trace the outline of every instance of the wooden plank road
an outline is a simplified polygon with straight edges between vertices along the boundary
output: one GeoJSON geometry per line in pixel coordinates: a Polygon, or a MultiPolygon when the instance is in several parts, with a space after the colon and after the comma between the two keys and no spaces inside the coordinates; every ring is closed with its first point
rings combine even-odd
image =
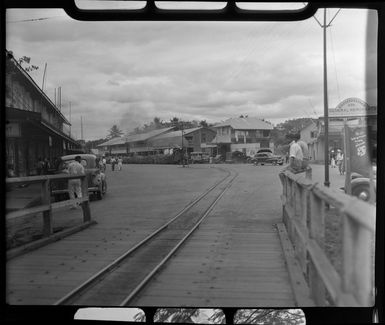
{"type": "MultiPolygon", "coordinates": [[[[282,209],[279,196],[282,192],[277,174],[280,167],[243,165],[221,165],[221,168],[235,169],[241,174],[207,219],[157,277],[132,304],[140,306],[208,306],[293,307],[297,305],[276,225],[281,222],[282,209]]],[[[180,210],[195,197],[223,177],[225,173],[208,165],[193,166],[189,168],[180,168],[176,166],[125,165],[122,172],[108,172],[108,195],[101,201],[91,202],[91,213],[98,224],[54,243],[8,261],[6,268],[7,284],[7,302],[11,304],[52,304],[134,245],[180,210]]]]}

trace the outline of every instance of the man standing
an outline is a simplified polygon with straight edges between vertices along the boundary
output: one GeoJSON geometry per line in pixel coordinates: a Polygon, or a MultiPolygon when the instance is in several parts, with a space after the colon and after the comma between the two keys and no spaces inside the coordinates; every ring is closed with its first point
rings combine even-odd
{"type": "Polygon", "coordinates": [[[117,160],[118,166],[118,170],[121,171],[122,169],[122,158],[119,156],[117,160]]]}
{"type": "Polygon", "coordinates": [[[293,140],[290,144],[289,157],[289,170],[293,172],[293,173],[297,173],[303,171],[303,161],[304,155],[301,147],[298,141],[300,137],[297,133],[295,136],[294,134],[293,140]]]}
{"type": "MultiPolygon", "coordinates": [[[[70,199],[75,199],[75,192],[77,198],[82,198],[81,181],[80,179],[70,179],[68,182],[68,187],[70,199]]],[[[70,163],[68,167],[68,171],[69,175],[84,175],[85,173],[83,165],[81,163],[81,158],[80,156],[76,156],[74,161],[70,163]]],[[[74,203],[72,207],[72,209],[76,209],[77,205],[74,203]]]]}

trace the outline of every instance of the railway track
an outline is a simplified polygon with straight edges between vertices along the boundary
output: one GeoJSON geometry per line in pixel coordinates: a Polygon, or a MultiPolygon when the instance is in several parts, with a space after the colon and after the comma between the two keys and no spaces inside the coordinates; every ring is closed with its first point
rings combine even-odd
{"type": "Polygon", "coordinates": [[[238,172],[225,170],[227,175],[192,201],[169,221],[119,257],[59,300],[53,305],[90,305],[113,306],[128,306],[140,292],[172,257],[194,232],[209,214],[238,176],[238,172]]]}

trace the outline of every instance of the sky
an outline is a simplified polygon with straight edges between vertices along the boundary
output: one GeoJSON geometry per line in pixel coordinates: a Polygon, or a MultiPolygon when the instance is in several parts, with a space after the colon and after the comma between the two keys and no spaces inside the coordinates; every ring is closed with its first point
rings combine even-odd
{"type": "MultiPolygon", "coordinates": [[[[205,120],[209,123],[214,123],[242,115],[264,118],[276,125],[289,119],[300,117],[316,118],[323,115],[323,30],[314,18],[299,22],[87,22],[73,20],[61,9],[9,9],[6,13],[6,47],[17,58],[28,56],[39,69],[29,73],[37,84],[42,87],[45,63],[46,69],[44,90],[54,103],[55,89],[61,86],[62,112],[71,122],[71,133],[78,140],[81,136],[81,120],[83,124],[83,139],[94,140],[106,137],[110,128],[115,124],[124,132],[129,132],[151,122],[155,116],[166,122],[175,117],[185,120],[205,120]]],[[[328,97],[329,107],[335,107],[346,98],[357,97],[364,100],[370,105],[377,105],[376,62],[376,42],[367,43],[366,30],[368,10],[342,9],[327,29],[328,97]]],[[[327,9],[327,22],[332,19],[339,9],[327,9]]],[[[372,10],[369,20],[377,27],[377,18],[372,10]]],[[[316,13],[316,17],[322,24],[323,10],[316,13]]],[[[374,31],[369,38],[374,41],[377,36],[374,31]]]]}

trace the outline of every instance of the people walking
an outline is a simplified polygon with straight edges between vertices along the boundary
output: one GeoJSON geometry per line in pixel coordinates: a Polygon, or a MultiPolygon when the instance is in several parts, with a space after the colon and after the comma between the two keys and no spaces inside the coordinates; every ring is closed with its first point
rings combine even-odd
{"type": "Polygon", "coordinates": [[[344,156],[341,150],[339,148],[337,151],[336,159],[336,163],[340,173],[340,175],[343,175],[344,173],[344,156]]]}
{"type": "Polygon", "coordinates": [[[117,160],[118,166],[118,170],[121,171],[122,169],[122,158],[119,156],[117,160]]]}
{"type": "Polygon", "coordinates": [[[103,172],[107,171],[106,170],[106,159],[104,155],[102,159],[103,168],[103,172]]]}
{"type": "MultiPolygon", "coordinates": [[[[81,181],[80,179],[70,179],[68,182],[68,187],[69,195],[71,200],[75,199],[75,194],[77,198],[82,198],[81,181]]],[[[74,161],[69,164],[68,167],[68,171],[69,175],[84,175],[85,173],[83,165],[81,163],[81,156],[76,156],[74,161]]],[[[79,206],[75,203],[74,203],[71,208],[75,209],[79,206]]]]}
{"type": "Polygon", "coordinates": [[[336,168],[336,163],[334,158],[332,155],[331,160],[331,168],[336,168]]]}
{"type": "Polygon", "coordinates": [[[38,158],[37,167],[37,174],[39,175],[43,175],[44,169],[44,162],[42,158],[40,157],[38,158]]]}
{"type": "Polygon", "coordinates": [[[112,157],[111,160],[111,168],[113,172],[115,169],[115,167],[116,161],[114,157],[112,157]]]}

